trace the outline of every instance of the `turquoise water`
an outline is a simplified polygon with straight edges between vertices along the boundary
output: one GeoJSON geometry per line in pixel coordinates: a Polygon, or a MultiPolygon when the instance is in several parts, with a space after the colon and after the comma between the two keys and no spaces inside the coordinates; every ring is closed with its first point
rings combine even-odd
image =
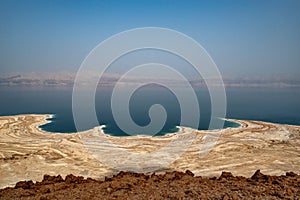
{"type": "MultiPolygon", "coordinates": [[[[267,90],[259,89],[227,89],[227,113],[226,118],[259,120],[279,123],[300,125],[300,91],[295,89],[271,89],[267,90]]],[[[44,130],[52,132],[76,132],[72,114],[72,90],[69,88],[60,89],[48,88],[30,88],[0,88],[0,115],[9,115],[33,113],[42,114],[55,114],[51,122],[42,126],[44,130]]],[[[131,115],[134,121],[141,126],[147,125],[150,121],[148,114],[149,107],[154,104],[160,104],[164,106],[168,115],[167,121],[163,129],[158,135],[177,131],[176,126],[180,124],[180,110],[178,101],[171,92],[163,88],[145,88],[145,90],[138,91],[133,96],[129,106],[131,115]]],[[[104,131],[109,134],[117,136],[128,135],[121,131],[114,121],[110,109],[110,90],[102,90],[97,92],[95,101],[99,124],[88,124],[85,129],[89,129],[99,125],[106,125],[104,131]]],[[[197,129],[207,130],[210,120],[210,101],[208,92],[204,90],[196,90],[199,101],[199,105],[201,113],[201,120],[197,129]]],[[[226,120],[224,127],[235,127],[239,125],[226,120]]]]}

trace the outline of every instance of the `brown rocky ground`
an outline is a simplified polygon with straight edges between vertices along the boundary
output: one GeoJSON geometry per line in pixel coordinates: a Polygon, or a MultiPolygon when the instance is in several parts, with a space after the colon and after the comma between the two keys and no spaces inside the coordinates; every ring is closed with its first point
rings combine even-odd
{"type": "Polygon", "coordinates": [[[89,178],[85,179],[81,176],[68,175],[64,180],[60,175],[54,176],[44,175],[42,182],[24,181],[18,182],[13,189],[12,187],[0,190],[0,199],[71,199],[300,199],[300,176],[292,172],[287,172],[285,176],[270,176],[262,174],[258,169],[251,178],[247,178],[240,176],[234,176],[229,172],[223,172],[219,178],[211,177],[212,178],[195,177],[191,171],[187,170],[185,173],[181,172],[170,172],[159,175],[154,174],[150,175],[146,175],[142,173],[136,173],[122,172],[110,178],[106,177],[104,181],[101,181],[89,178]]]}

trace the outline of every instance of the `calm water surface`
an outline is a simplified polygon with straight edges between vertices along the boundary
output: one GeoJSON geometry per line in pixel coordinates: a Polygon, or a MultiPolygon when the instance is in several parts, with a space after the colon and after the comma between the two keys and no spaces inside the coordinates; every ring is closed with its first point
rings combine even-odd
{"type": "MultiPolygon", "coordinates": [[[[296,89],[227,89],[227,118],[260,120],[279,123],[300,125],[300,91],[296,89]]],[[[52,132],[76,132],[72,114],[72,90],[69,88],[62,89],[48,88],[12,88],[4,87],[0,89],[0,115],[10,115],[31,113],[46,114],[44,113],[56,114],[51,123],[41,126],[44,130],[52,132]]],[[[147,125],[150,121],[148,111],[151,105],[155,104],[159,104],[163,105],[167,112],[168,116],[165,126],[158,135],[162,135],[166,133],[173,132],[177,130],[175,126],[180,124],[180,109],[179,104],[174,94],[164,88],[150,88],[144,87],[135,92],[131,99],[129,107],[132,118],[138,124],[142,126],[147,125]]],[[[99,124],[106,125],[105,132],[112,135],[121,136],[126,135],[118,127],[113,119],[110,107],[111,89],[102,89],[97,91],[95,101],[99,124]]],[[[201,118],[198,129],[207,129],[210,121],[210,101],[208,92],[202,88],[196,91],[199,103],[201,118]]],[[[224,127],[235,127],[237,124],[226,121],[224,127]]],[[[98,124],[88,124],[87,129],[92,128],[98,124]]]]}

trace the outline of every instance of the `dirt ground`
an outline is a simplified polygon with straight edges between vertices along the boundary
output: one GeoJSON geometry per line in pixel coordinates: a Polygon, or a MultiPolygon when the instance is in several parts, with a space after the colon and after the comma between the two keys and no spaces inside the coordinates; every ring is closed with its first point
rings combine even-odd
{"type": "Polygon", "coordinates": [[[187,170],[185,173],[181,172],[170,172],[159,175],[146,175],[142,173],[136,173],[122,172],[110,178],[106,177],[104,181],[101,181],[89,178],[85,179],[81,176],[68,175],[64,180],[60,175],[54,176],[44,175],[42,182],[22,181],[17,183],[14,188],[6,188],[0,190],[0,199],[5,199],[9,200],[16,199],[38,199],[42,200],[51,199],[299,199],[300,195],[300,176],[292,172],[287,172],[286,175],[278,176],[270,176],[262,174],[258,169],[251,178],[247,178],[240,176],[234,176],[229,172],[223,172],[220,177],[203,178],[199,176],[195,178],[193,173],[187,170]]]}

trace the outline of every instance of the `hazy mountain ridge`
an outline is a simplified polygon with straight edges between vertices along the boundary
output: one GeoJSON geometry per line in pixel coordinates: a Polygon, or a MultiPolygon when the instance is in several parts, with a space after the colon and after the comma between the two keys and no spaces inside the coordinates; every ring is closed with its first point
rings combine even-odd
{"type": "MultiPolygon", "coordinates": [[[[60,87],[58,86],[72,87],[75,81],[76,73],[74,72],[61,72],[57,73],[51,72],[28,72],[26,73],[16,73],[4,74],[0,75],[0,86],[23,86],[34,87],[49,86],[60,87]]],[[[300,88],[300,82],[299,78],[290,76],[279,76],[275,77],[269,76],[270,77],[264,76],[266,77],[223,77],[225,87],[234,88],[300,88]]],[[[121,75],[112,73],[105,73],[102,77],[99,83],[102,86],[114,86],[117,81],[121,75]]],[[[93,72],[87,72],[83,74],[81,84],[87,86],[91,85],[93,81],[98,81],[99,77],[93,72]]],[[[148,77],[128,77],[120,83],[125,86],[148,81],[148,77]]],[[[158,83],[162,80],[176,86],[184,85],[182,81],[166,77],[158,77],[155,79],[158,83]]],[[[205,79],[193,79],[189,80],[192,86],[199,87],[205,87],[205,79]]],[[[208,81],[214,86],[220,86],[217,80],[212,78],[208,81]]],[[[149,81],[153,79],[149,79],[149,81]]]]}

